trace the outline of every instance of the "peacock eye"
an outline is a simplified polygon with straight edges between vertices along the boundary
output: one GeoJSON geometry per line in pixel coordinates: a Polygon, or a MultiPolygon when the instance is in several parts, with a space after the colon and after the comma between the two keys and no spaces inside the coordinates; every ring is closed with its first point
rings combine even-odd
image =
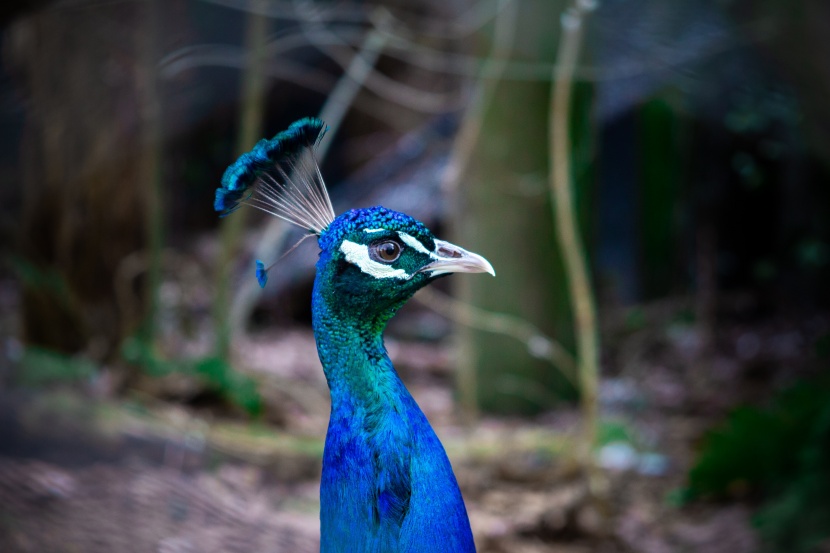
{"type": "Polygon", "coordinates": [[[388,263],[396,261],[400,256],[402,250],[401,246],[396,241],[388,240],[376,244],[372,246],[371,250],[375,257],[380,261],[388,263]]]}

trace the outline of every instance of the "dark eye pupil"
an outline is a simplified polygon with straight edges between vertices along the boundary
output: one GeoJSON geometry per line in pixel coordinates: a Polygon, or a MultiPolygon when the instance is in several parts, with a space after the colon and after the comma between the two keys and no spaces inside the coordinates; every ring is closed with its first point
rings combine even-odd
{"type": "Polygon", "coordinates": [[[379,245],[378,250],[379,256],[384,260],[389,261],[393,261],[398,257],[400,249],[398,245],[394,242],[386,242],[379,245]]]}

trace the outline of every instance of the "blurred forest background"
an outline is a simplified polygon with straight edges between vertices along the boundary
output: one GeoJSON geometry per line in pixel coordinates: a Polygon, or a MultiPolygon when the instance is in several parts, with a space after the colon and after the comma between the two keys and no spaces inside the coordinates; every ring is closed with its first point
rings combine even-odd
{"type": "Polygon", "coordinates": [[[336,211],[379,204],[414,215],[443,237],[488,257],[498,278],[455,276],[420,294],[390,324],[386,342],[397,368],[445,443],[464,493],[480,552],[830,552],[830,135],[830,4],[821,0],[421,0],[35,0],[3,3],[0,16],[0,551],[314,552],[318,546],[318,485],[329,398],[308,323],[316,245],[308,241],[277,264],[264,291],[255,284],[253,258],[275,261],[299,236],[277,221],[245,209],[221,221],[211,209],[223,169],[242,152],[303,116],[320,116],[331,126],[319,156],[336,211]]]}

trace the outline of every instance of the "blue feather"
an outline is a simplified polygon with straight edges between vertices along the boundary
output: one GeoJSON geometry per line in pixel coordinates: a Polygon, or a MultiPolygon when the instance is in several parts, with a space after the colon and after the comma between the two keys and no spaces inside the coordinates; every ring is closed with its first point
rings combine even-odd
{"type": "Polygon", "coordinates": [[[261,288],[264,288],[267,282],[268,278],[267,270],[261,260],[256,260],[256,277],[259,284],[261,288]]]}
{"type": "Polygon", "coordinates": [[[281,167],[286,171],[293,159],[304,151],[315,147],[322,139],[328,128],[322,120],[314,118],[305,118],[295,122],[287,129],[279,133],[269,140],[264,138],[258,142],[251,151],[243,154],[225,170],[221,182],[221,187],[216,190],[214,209],[223,217],[234,211],[251,196],[255,185],[263,174],[272,172],[278,174],[281,167]]]}

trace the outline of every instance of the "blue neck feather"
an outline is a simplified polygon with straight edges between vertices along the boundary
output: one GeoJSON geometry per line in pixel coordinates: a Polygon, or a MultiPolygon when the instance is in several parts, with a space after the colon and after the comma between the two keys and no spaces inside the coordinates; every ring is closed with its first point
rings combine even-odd
{"type": "Polygon", "coordinates": [[[342,394],[352,395],[356,400],[362,400],[364,395],[372,395],[378,386],[396,386],[395,382],[400,383],[384,347],[382,333],[388,321],[406,300],[398,301],[384,309],[378,309],[376,297],[350,296],[339,290],[331,271],[328,252],[322,252],[318,261],[312,301],[313,326],[319,354],[333,398],[338,400],[342,394]]]}

